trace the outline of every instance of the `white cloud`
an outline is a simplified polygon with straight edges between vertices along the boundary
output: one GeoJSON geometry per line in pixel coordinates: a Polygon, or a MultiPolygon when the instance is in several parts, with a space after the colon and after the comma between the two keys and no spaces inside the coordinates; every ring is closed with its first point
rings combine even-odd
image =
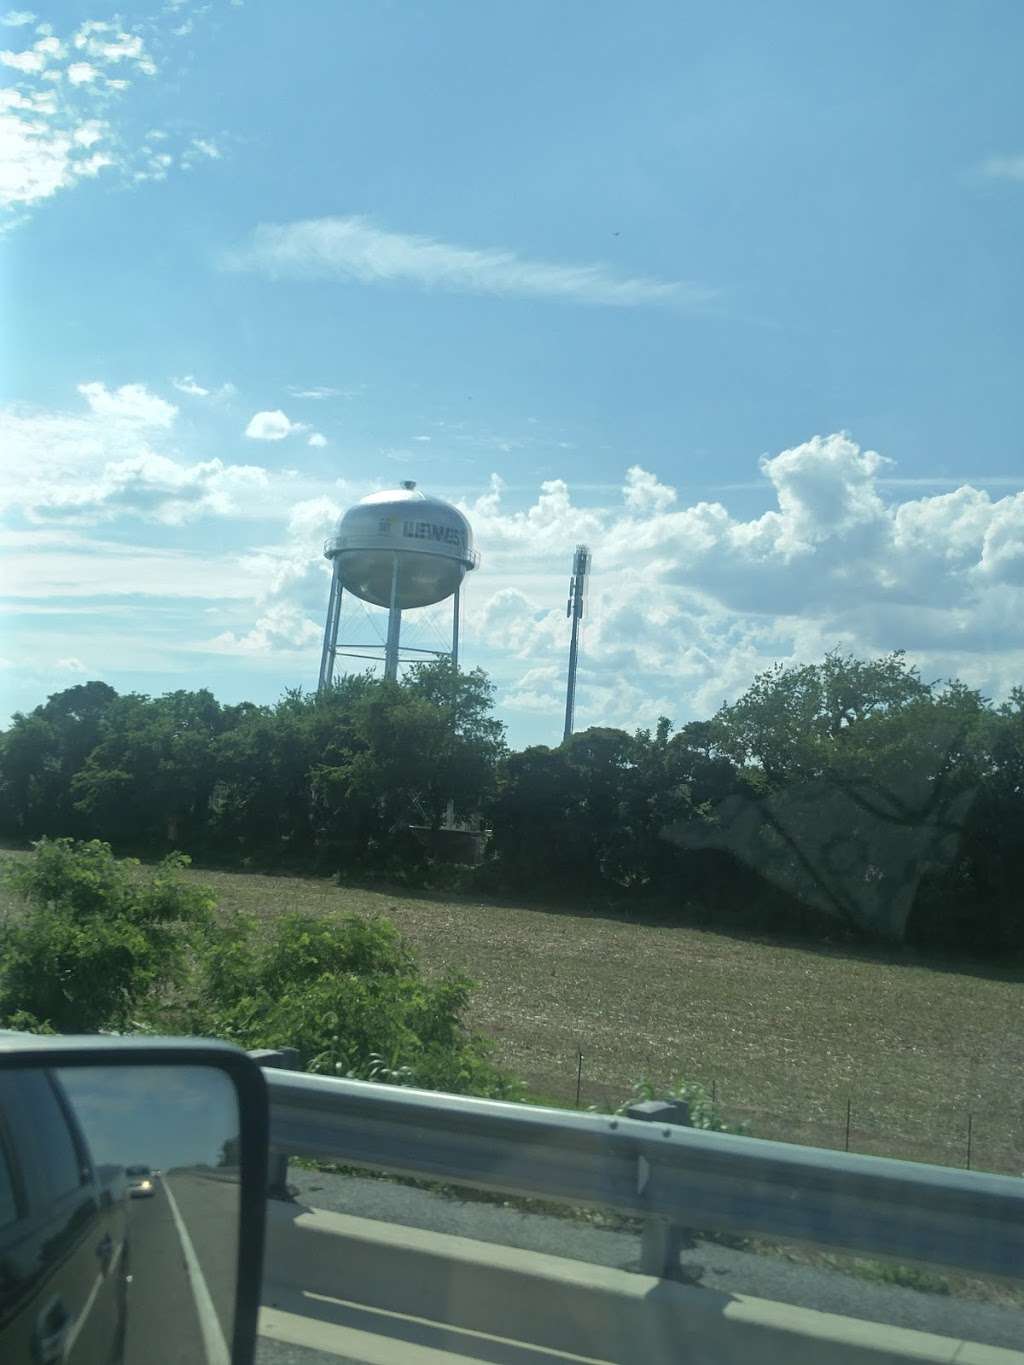
{"type": "Polygon", "coordinates": [[[250,420],[245,430],[245,436],[251,439],[266,441],[278,441],[305,429],[304,424],[292,422],[281,409],[256,412],[250,420]]]}
{"type": "Polygon", "coordinates": [[[321,387],[304,388],[290,387],[288,391],[293,397],[304,399],[321,400],[341,395],[341,391],[335,388],[321,387]]]}
{"type": "Polygon", "coordinates": [[[163,428],[171,425],[177,414],[177,407],[149,391],[145,385],[136,383],[126,384],[115,390],[108,390],[102,382],[92,381],[77,385],[78,391],[85,399],[91,411],[100,416],[140,426],[163,428]]]}
{"type": "Polygon", "coordinates": [[[193,138],[186,153],[186,157],[203,157],[209,159],[218,160],[222,159],[223,154],[217,145],[210,139],[198,138],[193,138]]]}
{"type": "Polygon", "coordinates": [[[175,526],[201,516],[282,516],[282,492],[298,497],[302,480],[272,475],[260,466],[228,464],[219,459],[190,459],[152,449],[155,441],[168,440],[178,410],[139,383],[110,388],[95,380],[77,386],[85,406],[77,411],[65,412],[14,405],[0,409],[0,445],[5,455],[0,467],[0,507],[14,508],[35,522],[91,523],[128,515],[175,526]]]}
{"type": "MultiPolygon", "coordinates": [[[[187,169],[200,158],[220,159],[221,150],[209,137],[181,136],[158,157],[151,145],[117,122],[119,97],[141,78],[155,75],[158,70],[142,33],[113,22],[90,20],[79,25],[64,41],[48,23],[37,28],[38,40],[23,50],[0,50],[0,63],[16,74],[14,84],[0,92],[0,207],[7,211],[1,226],[9,228],[23,221],[25,208],[41,202],[108,168],[126,184],[165,179],[172,169],[187,169]],[[98,150],[84,156],[78,133],[85,124],[97,131],[98,150]],[[101,108],[106,118],[96,119],[96,108],[101,108]]],[[[34,20],[28,12],[12,11],[4,22],[20,25],[34,20]]],[[[159,42],[158,28],[151,30],[159,42]]]]}
{"type": "Polygon", "coordinates": [[[37,73],[42,71],[46,64],[46,57],[44,53],[33,50],[18,52],[3,49],[0,53],[0,62],[13,69],[26,73],[37,73]]]}
{"type": "MultiPolygon", "coordinates": [[[[251,564],[242,564],[235,555],[171,550],[154,550],[151,546],[102,541],[81,537],[64,528],[58,545],[9,545],[5,554],[4,592],[17,600],[23,611],[45,612],[48,600],[73,600],[76,612],[83,610],[79,599],[128,597],[249,601],[261,589],[251,564]]],[[[134,648],[138,652],[139,628],[135,629],[134,648]]]]}
{"type": "Polygon", "coordinates": [[[624,497],[626,504],[640,514],[653,512],[658,513],[665,511],[676,501],[677,494],[675,489],[659,482],[656,476],[635,465],[627,470],[624,497]]]}
{"type": "Polygon", "coordinates": [[[34,22],[37,16],[34,13],[27,11],[8,10],[0,19],[0,23],[6,26],[13,27],[25,26],[34,22]]]}
{"type": "Polygon", "coordinates": [[[320,640],[323,628],[298,608],[284,602],[279,602],[268,608],[249,632],[242,634],[225,632],[205,644],[211,652],[260,656],[287,652],[306,651],[320,640]]]}
{"type": "Polygon", "coordinates": [[[193,376],[189,375],[181,378],[173,378],[172,383],[173,387],[184,394],[195,397],[206,397],[210,395],[210,390],[198,384],[193,376]]]}
{"type": "MultiPolygon", "coordinates": [[[[565,600],[573,544],[589,542],[595,561],[584,620],[578,724],[652,725],[660,711],[678,722],[711,712],[773,662],[814,660],[836,645],[864,656],[903,646],[929,679],[955,674],[997,696],[1024,677],[1024,651],[1016,624],[1024,612],[1024,490],[1000,494],[966,484],[954,490],[886,491],[892,463],[840,432],[805,441],[760,462],[766,510],[741,516],[724,501],[691,499],[638,464],[618,484],[580,494],[567,480],[549,479],[529,496],[494,477],[483,494],[464,503],[484,558],[464,597],[466,657],[495,671],[502,709],[550,717],[552,740],[560,733],[567,635],[565,600]]],[[[194,641],[194,648],[255,660],[280,656],[314,676],[329,582],[321,545],[343,507],[366,491],[298,474],[181,455],[170,443],[176,430],[159,397],[140,385],[106,386],[85,384],[79,413],[0,412],[0,448],[12,456],[0,471],[0,490],[37,527],[5,545],[5,571],[22,601],[125,593],[232,600],[212,639],[194,641]],[[199,517],[279,520],[281,535],[243,555],[174,556],[164,551],[85,541],[75,524],[128,516],[173,525],[199,517]]],[[[106,657],[76,638],[62,647],[85,658],[106,657]]]]}
{"type": "Polygon", "coordinates": [[[66,72],[68,80],[74,85],[90,84],[96,80],[100,74],[98,68],[87,62],[82,61],[69,64],[66,72]]]}
{"type": "Polygon", "coordinates": [[[706,302],[712,292],[682,282],[623,276],[603,264],[576,265],[533,260],[504,248],[474,249],[443,242],[423,236],[386,231],[359,217],[317,219],[257,227],[248,243],[228,254],[224,263],[230,268],[259,271],[274,277],[330,278],[364,283],[409,282],[428,288],[494,295],[557,298],[596,305],[633,306],[649,304],[676,305],[706,302]]]}
{"type": "Polygon", "coordinates": [[[69,672],[83,674],[87,671],[86,667],[78,657],[71,656],[62,658],[55,661],[54,667],[59,671],[69,672]]]}
{"type": "Polygon", "coordinates": [[[981,169],[983,174],[991,178],[1004,179],[1020,182],[1024,182],[1024,154],[994,156],[987,159],[982,165],[981,169]]]}
{"type": "Polygon", "coordinates": [[[308,439],[308,445],[312,447],[320,448],[324,447],[328,444],[327,439],[321,432],[312,432],[308,439]]]}
{"type": "Polygon", "coordinates": [[[531,505],[505,508],[509,495],[496,476],[489,491],[465,505],[485,560],[467,595],[467,633],[497,652],[507,675],[511,658],[524,661],[527,674],[506,685],[502,702],[528,709],[552,708],[539,670],[565,651],[564,599],[573,542],[590,542],[595,558],[585,629],[582,723],[650,724],[667,697],[676,719],[707,713],[748,685],[752,675],[777,659],[814,659],[836,644],[864,655],[905,646],[929,677],[954,675],[997,693],[1024,676],[1024,654],[1014,624],[1024,609],[1024,491],[1000,497],[967,485],[953,491],[892,503],[880,490],[889,462],[841,433],[812,439],[762,462],[762,487],[774,497],[771,509],[749,519],[736,518],[720,501],[680,506],[677,492],[637,467],[628,472],[621,507],[578,506],[564,480],[547,480],[531,505]],[[641,703],[625,705],[621,679],[629,679],[641,703]]]}
{"type": "Polygon", "coordinates": [[[236,390],[234,384],[227,382],[223,383],[216,388],[210,388],[199,383],[193,375],[172,378],[171,383],[173,388],[189,397],[198,398],[208,398],[215,402],[224,402],[235,396],[236,390]]]}

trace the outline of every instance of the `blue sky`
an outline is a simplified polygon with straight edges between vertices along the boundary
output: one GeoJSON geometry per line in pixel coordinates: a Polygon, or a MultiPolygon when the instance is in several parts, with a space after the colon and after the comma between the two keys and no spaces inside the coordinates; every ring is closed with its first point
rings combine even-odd
{"type": "MultiPolygon", "coordinates": [[[[315,683],[328,582],[319,549],[333,519],[354,498],[409,477],[468,510],[483,560],[466,593],[463,661],[491,671],[514,743],[558,739],[566,644],[565,592],[574,542],[592,543],[594,568],[577,722],[631,725],[706,714],[774,660],[814,658],[835,645],[869,654],[903,646],[930,677],[955,673],[999,696],[1024,676],[1017,629],[1024,585],[1024,506],[1020,430],[1024,125],[1019,75],[1024,9],[1010,3],[792,4],[431,3],[184,3],[147,7],[68,3],[9,11],[0,30],[3,343],[0,358],[3,712],[33,706],[50,692],[92,676],[147,693],[207,685],[225,700],[272,700],[287,686],[315,683]]],[[[436,639],[444,612],[408,620],[409,639],[436,639]]]]}

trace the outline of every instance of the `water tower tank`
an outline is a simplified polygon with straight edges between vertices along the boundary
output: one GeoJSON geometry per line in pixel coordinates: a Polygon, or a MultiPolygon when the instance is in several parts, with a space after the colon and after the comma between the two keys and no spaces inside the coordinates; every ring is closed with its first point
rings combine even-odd
{"type": "Polygon", "coordinates": [[[425,494],[410,480],[397,489],[372,493],[344,512],[324,549],[324,555],[335,563],[341,586],[362,600],[381,607],[391,607],[394,576],[397,564],[397,608],[402,610],[430,605],[450,597],[459,587],[466,572],[478,564],[470,524],[460,511],[445,501],[425,494]]]}

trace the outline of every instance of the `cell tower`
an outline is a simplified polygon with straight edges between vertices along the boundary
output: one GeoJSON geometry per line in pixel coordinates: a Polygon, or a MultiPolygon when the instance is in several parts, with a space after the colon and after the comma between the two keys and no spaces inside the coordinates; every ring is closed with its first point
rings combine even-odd
{"type": "Polygon", "coordinates": [[[569,738],[573,730],[580,624],[584,611],[586,582],[591,562],[591,555],[588,545],[578,544],[575,551],[566,614],[571,620],[571,633],[563,742],[569,738]]]}
{"type": "Polygon", "coordinates": [[[337,655],[383,661],[385,678],[394,681],[402,658],[401,619],[403,610],[427,606],[454,597],[451,650],[406,648],[406,662],[420,655],[448,656],[458,665],[461,584],[466,573],[479,564],[468,519],[451,504],[419,492],[414,481],[405,481],[400,488],[371,494],[344,512],[323,551],[333,566],[318,685],[320,693],[331,687],[337,655]],[[387,635],[384,645],[339,643],[338,637],[343,591],[347,591],[361,601],[389,609],[387,635]]]}

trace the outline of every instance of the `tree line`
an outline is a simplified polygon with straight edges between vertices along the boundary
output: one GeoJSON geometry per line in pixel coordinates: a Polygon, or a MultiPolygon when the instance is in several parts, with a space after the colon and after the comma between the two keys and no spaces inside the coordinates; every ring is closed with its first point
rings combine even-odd
{"type": "Polygon", "coordinates": [[[396,684],[365,674],[344,677],[323,696],[290,690],[276,704],[224,706],[207,690],[124,696],[100,681],[69,688],[12,721],[0,738],[0,836],[23,843],[47,836],[105,840],[121,851],[149,854],[182,848],[195,857],[257,867],[302,868],[589,903],[720,924],[864,936],[989,954],[1024,947],[1020,889],[1024,867],[1024,688],[997,706],[962,682],[925,682],[900,651],[868,662],[833,652],[816,665],[775,665],[709,720],[633,731],[593,726],[559,746],[511,751],[494,710],[494,688],[482,670],[454,671],[446,660],[415,666],[396,684]],[[477,868],[437,867],[414,829],[442,826],[452,803],[460,821],[490,830],[486,860],[477,868]]]}

